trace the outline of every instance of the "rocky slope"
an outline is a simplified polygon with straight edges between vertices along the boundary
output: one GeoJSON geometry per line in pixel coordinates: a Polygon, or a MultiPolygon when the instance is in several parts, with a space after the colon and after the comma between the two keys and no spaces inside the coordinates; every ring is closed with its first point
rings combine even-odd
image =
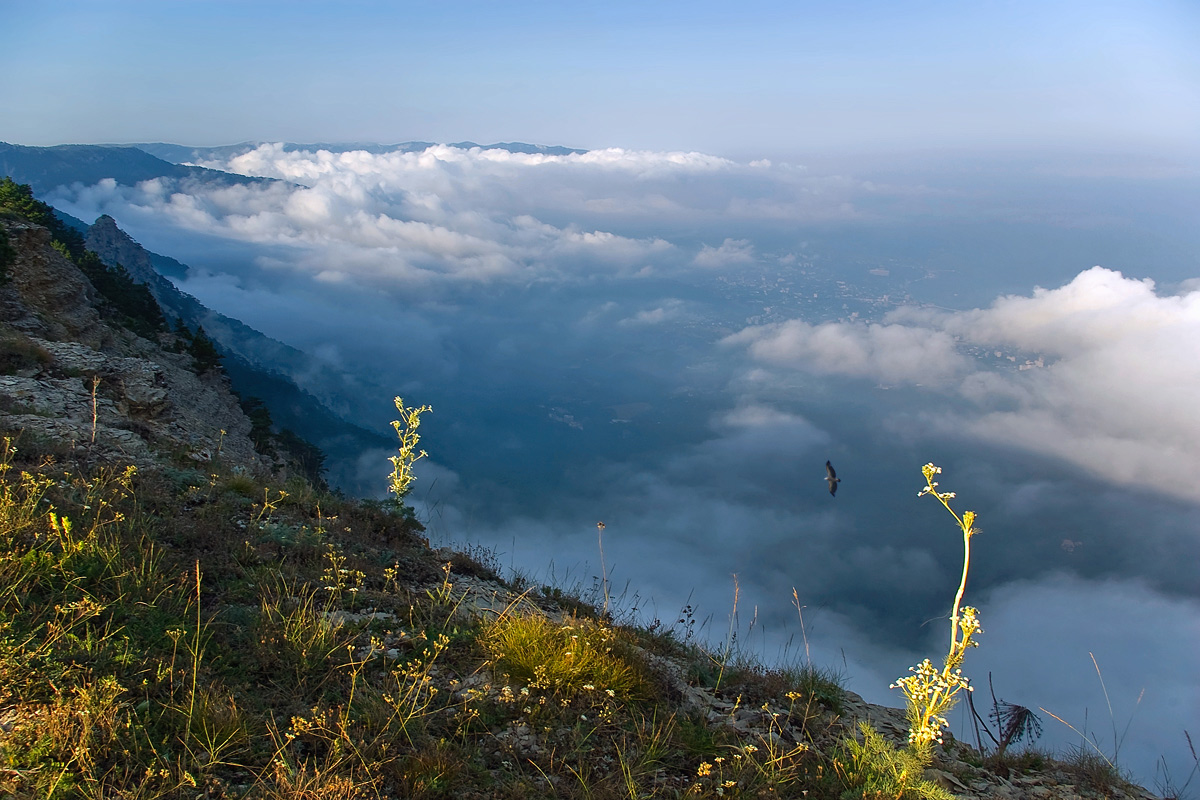
{"type": "MultiPolygon", "coordinates": [[[[278,427],[300,432],[338,463],[354,463],[361,452],[390,447],[390,438],[380,433],[368,431],[333,410],[337,404],[330,389],[358,384],[359,379],[264,334],[247,325],[210,308],[178,288],[157,270],[164,261],[186,272],[186,265],[148,251],[119,227],[113,218],[104,214],[86,229],[85,244],[111,267],[121,265],[137,282],[146,284],[169,321],[180,320],[193,331],[200,327],[216,344],[223,357],[223,366],[241,397],[261,397],[278,427]]],[[[382,394],[378,390],[371,392],[364,386],[363,393],[382,394]]]]}
{"type": "Polygon", "coordinates": [[[219,453],[252,470],[265,468],[249,437],[251,425],[230,391],[227,378],[217,370],[197,375],[189,355],[168,350],[178,343],[169,334],[150,342],[115,324],[102,313],[103,300],[80,269],[52,245],[48,229],[22,221],[0,220],[14,254],[7,268],[8,279],[0,288],[0,345],[5,363],[0,379],[0,424],[8,430],[45,438],[73,452],[108,462],[127,460],[137,464],[161,463],[164,451],[181,451],[197,462],[206,462],[219,453]]]}

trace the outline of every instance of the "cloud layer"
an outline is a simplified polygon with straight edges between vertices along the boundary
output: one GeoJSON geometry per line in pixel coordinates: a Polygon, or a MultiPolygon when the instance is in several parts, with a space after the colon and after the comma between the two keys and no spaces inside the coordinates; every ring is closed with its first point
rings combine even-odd
{"type": "Polygon", "coordinates": [[[278,179],[272,183],[223,186],[159,179],[128,187],[109,180],[93,186],[64,187],[51,198],[62,207],[86,216],[109,213],[133,227],[163,219],[187,231],[285,249],[289,256],[279,264],[331,282],[348,281],[400,291],[432,285],[504,282],[746,266],[759,258],[751,241],[715,232],[695,238],[695,225],[706,221],[727,229],[769,217],[792,221],[850,219],[857,214],[850,195],[864,190],[862,183],[837,177],[810,178],[803,170],[760,163],[752,166],[698,153],[603,150],[560,156],[438,146],[415,152],[372,153],[286,150],[281,144],[264,144],[242,155],[200,165],[246,175],[278,179]]]}
{"type": "Polygon", "coordinates": [[[918,384],[968,401],[972,408],[956,413],[944,422],[983,440],[1057,458],[1120,485],[1135,486],[1194,501],[1200,500],[1200,428],[1195,425],[1195,399],[1200,396],[1200,291],[1185,288],[1176,294],[1156,294],[1154,281],[1133,279],[1097,266],[1057,289],[1037,289],[1029,296],[1002,296],[990,308],[953,312],[904,307],[887,315],[882,322],[830,322],[814,325],[799,320],[748,328],[726,340],[731,345],[743,345],[754,359],[765,364],[869,379],[891,384],[918,384]]]}
{"type": "MultiPolygon", "coordinates": [[[[356,385],[323,387],[355,421],[387,431],[395,393],[437,409],[422,429],[433,457],[423,461],[415,499],[434,539],[495,546],[503,562],[547,582],[590,588],[599,574],[595,521],[605,520],[605,551],[614,581],[639,593],[638,613],[671,623],[690,602],[709,636],[724,636],[735,574],[741,588],[743,626],[756,617],[752,652],[767,659],[799,652],[792,589],[803,605],[812,657],[847,671],[851,687],[876,702],[897,702],[884,687],[943,641],[940,623],[960,573],[959,545],[942,510],[916,499],[920,465],[934,459],[982,521],[969,599],[981,607],[997,680],[1014,702],[1058,703],[1076,716],[1089,647],[1121,676],[1136,675],[1137,662],[1179,659],[1178,639],[1151,623],[1155,613],[1185,613],[1197,600],[1193,565],[1200,552],[1194,519],[1200,492],[1200,432],[1191,409],[1200,393],[1200,285],[1159,270],[1160,284],[1076,260],[1077,244],[1141,253],[1135,226],[1117,214],[1123,199],[1098,192],[1092,175],[1079,191],[1047,196],[1035,178],[1004,195],[934,174],[867,180],[770,163],[743,164],[699,154],[608,150],[559,157],[439,146],[415,153],[303,152],[266,145],[212,166],[275,179],[254,185],[148,183],[64,187],[52,199],[82,219],[108,212],[140,240],[193,266],[183,288],[223,311],[356,374],[356,385]],[[1037,613],[1054,605],[1079,635],[1067,638],[1037,613]],[[844,481],[832,499],[823,481],[825,459],[834,461],[844,481]],[[1127,603],[1121,614],[1089,612],[1107,594],[1127,603]]],[[[377,492],[388,469],[381,453],[354,454],[336,467],[352,491],[377,492]]],[[[1157,666],[1144,672],[1168,694],[1191,680],[1157,666]]],[[[1154,759],[1143,750],[1138,770],[1149,781],[1154,759]]],[[[1163,725],[1187,724],[1165,707],[1163,725]]]]}

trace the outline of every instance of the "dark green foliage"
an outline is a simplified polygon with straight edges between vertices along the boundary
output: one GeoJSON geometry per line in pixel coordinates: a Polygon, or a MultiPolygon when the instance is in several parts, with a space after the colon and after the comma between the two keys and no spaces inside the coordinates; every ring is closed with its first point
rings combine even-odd
{"type": "Polygon", "coordinates": [[[321,488],[327,488],[323,475],[324,470],[325,454],[320,448],[304,439],[289,429],[282,429],[276,436],[276,441],[280,449],[284,451],[288,459],[304,476],[309,482],[321,488]]]}
{"type": "Polygon", "coordinates": [[[240,406],[251,423],[250,437],[259,453],[270,456],[276,455],[272,440],[272,434],[273,422],[269,411],[263,401],[257,397],[239,398],[240,406]]]}
{"type": "Polygon", "coordinates": [[[189,332],[188,338],[189,342],[188,351],[193,357],[195,371],[200,375],[220,366],[221,355],[212,339],[207,336],[202,326],[198,326],[194,333],[189,332]]]}
{"type": "Polygon", "coordinates": [[[134,282],[126,270],[120,265],[110,268],[103,264],[99,256],[89,250],[84,250],[82,255],[75,259],[76,263],[101,294],[110,301],[121,317],[120,321],[126,328],[146,338],[154,338],[156,334],[166,330],[166,324],[160,308],[146,285],[134,282]]]}
{"type": "Polygon", "coordinates": [[[55,214],[51,206],[36,199],[28,185],[18,184],[8,177],[0,179],[0,216],[23,220],[49,229],[53,240],[61,243],[69,257],[73,260],[80,258],[87,249],[81,234],[61,221],[55,214]]]}
{"type": "Polygon", "coordinates": [[[33,196],[31,188],[27,185],[18,184],[9,177],[0,179],[0,216],[32,222],[50,228],[53,232],[55,223],[61,225],[54,216],[51,208],[46,204],[36,200],[33,196]]]}
{"type": "Polygon", "coordinates": [[[324,489],[328,488],[323,476],[326,455],[320,448],[288,429],[277,430],[269,410],[263,400],[257,397],[239,398],[241,408],[252,424],[250,437],[259,453],[272,458],[281,457],[315,486],[324,489]]]}

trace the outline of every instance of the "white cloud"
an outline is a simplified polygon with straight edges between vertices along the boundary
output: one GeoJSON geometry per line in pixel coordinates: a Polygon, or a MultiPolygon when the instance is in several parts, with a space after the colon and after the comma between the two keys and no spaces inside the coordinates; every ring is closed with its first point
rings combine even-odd
{"type": "Polygon", "coordinates": [[[749,264],[754,262],[754,247],[749,240],[726,238],[719,247],[705,245],[699,253],[694,257],[694,264],[699,267],[707,269],[714,269],[749,264]]]}
{"type": "Polygon", "coordinates": [[[1200,430],[1195,423],[1196,398],[1200,396],[1200,290],[1188,287],[1175,295],[1157,295],[1153,281],[1126,278],[1119,273],[1096,266],[1058,289],[1037,289],[1029,296],[1005,296],[988,308],[959,312],[906,308],[890,314],[883,323],[828,323],[814,326],[800,320],[743,330],[725,341],[746,347],[755,360],[767,364],[887,382],[933,383],[973,403],[974,412],[947,417],[944,425],[989,441],[1056,457],[1117,484],[1138,486],[1193,500],[1200,499],[1200,430]],[[991,367],[962,355],[967,345],[991,353],[1011,354],[1025,369],[991,367]]]}
{"type": "Polygon", "coordinates": [[[666,300],[660,305],[650,308],[641,310],[632,316],[621,319],[617,324],[624,327],[637,327],[658,325],[678,320],[685,315],[686,309],[683,301],[671,298],[666,300]]]}
{"type": "MultiPolygon", "coordinates": [[[[327,152],[287,151],[282,144],[265,144],[238,156],[201,165],[241,174],[277,179],[268,183],[222,185],[193,180],[155,179],[130,188],[108,180],[94,186],[61,187],[52,198],[59,206],[86,219],[105,212],[134,230],[166,223],[185,230],[256,245],[289,248],[295,256],[278,260],[310,275],[400,288],[435,283],[568,278],[598,271],[627,275],[659,274],[688,267],[684,252],[667,231],[682,227],[690,238],[696,218],[716,220],[738,215],[757,217],[767,203],[794,217],[814,193],[801,172],[763,164],[751,166],[700,153],[603,150],[560,156],[438,146],[417,152],[327,152]],[[625,227],[665,233],[623,233],[625,227]]],[[[693,263],[708,268],[753,262],[754,246],[746,239],[726,238],[719,247],[704,246],[693,263]]]]}
{"type": "Polygon", "coordinates": [[[968,367],[969,362],[957,352],[953,338],[946,333],[908,325],[868,323],[826,323],[815,325],[799,320],[791,320],[784,323],[748,328],[725,339],[726,345],[746,345],[752,356],[763,362],[777,365],[866,378],[890,383],[942,381],[960,374],[968,367]]]}

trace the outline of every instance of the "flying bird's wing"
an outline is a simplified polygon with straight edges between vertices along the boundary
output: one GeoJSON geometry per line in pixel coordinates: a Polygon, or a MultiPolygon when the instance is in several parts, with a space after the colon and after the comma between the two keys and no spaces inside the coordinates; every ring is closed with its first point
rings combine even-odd
{"type": "Polygon", "coordinates": [[[831,496],[836,496],[837,487],[840,482],[840,478],[837,477],[836,472],[830,461],[826,462],[827,475],[826,479],[829,485],[829,489],[831,496]]]}

